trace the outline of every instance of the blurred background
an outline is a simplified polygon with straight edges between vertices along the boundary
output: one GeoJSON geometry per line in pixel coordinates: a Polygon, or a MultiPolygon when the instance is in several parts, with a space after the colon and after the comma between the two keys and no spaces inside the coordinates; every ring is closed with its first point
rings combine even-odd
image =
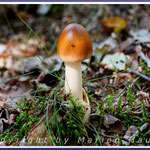
{"type": "MultiPolygon", "coordinates": [[[[126,39],[129,30],[137,28],[137,20],[138,22],[138,27],[142,28],[146,25],[146,26],[150,26],[147,18],[147,22],[139,22],[145,17],[149,18],[149,11],[150,13],[149,5],[93,5],[89,4],[85,5],[81,5],[77,4],[78,5],[1,5],[0,8],[0,42],[6,42],[11,35],[20,33],[23,34],[28,34],[31,30],[24,24],[23,20],[27,23],[30,28],[36,32],[38,36],[44,40],[46,45],[49,50],[54,51],[56,48],[56,42],[61,31],[67,24],[74,22],[81,24],[85,27],[90,34],[94,43],[98,43],[103,40],[108,36],[109,36],[113,29],[104,29],[103,24],[103,20],[110,17],[120,17],[124,19],[127,25],[124,30],[120,31],[124,33],[119,33],[120,41],[126,39]]],[[[124,28],[123,25],[119,28],[124,28]]],[[[117,24],[120,24],[121,20],[120,22],[117,24]]]]}

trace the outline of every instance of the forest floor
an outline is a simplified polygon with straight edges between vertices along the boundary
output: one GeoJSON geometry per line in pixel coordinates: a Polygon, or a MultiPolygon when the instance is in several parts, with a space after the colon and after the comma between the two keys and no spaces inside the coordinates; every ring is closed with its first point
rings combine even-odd
{"type": "Polygon", "coordinates": [[[1,18],[0,23],[0,146],[59,146],[118,146],[150,146],[150,5],[87,5],[0,5],[0,14],[1,18]],[[93,45],[93,53],[91,58],[82,62],[83,86],[88,96],[91,107],[91,112],[89,122],[84,124],[81,117],[82,111],[81,106],[77,106],[71,98],[74,108],[67,107],[66,103],[67,95],[61,93],[64,85],[64,76],[65,68],[64,64],[57,55],[57,41],[62,29],[68,24],[73,22],[82,24],[86,29],[90,35],[93,45]]]}

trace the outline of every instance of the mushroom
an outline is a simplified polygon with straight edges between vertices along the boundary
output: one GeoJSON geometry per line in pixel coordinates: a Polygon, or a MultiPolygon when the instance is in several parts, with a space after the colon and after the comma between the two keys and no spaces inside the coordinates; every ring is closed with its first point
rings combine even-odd
{"type": "Polygon", "coordinates": [[[89,101],[87,95],[84,94],[86,94],[82,87],[82,79],[81,62],[86,59],[87,59],[91,56],[93,51],[92,46],[92,42],[90,37],[88,33],[83,26],[80,25],[75,23],[74,23],[67,25],[63,30],[59,38],[57,45],[57,51],[60,58],[62,60],[65,62],[65,88],[64,86],[66,94],[72,94],[70,95],[74,98],[78,98],[78,105],[79,103],[85,105],[87,105],[89,108],[90,106],[89,101]]]}

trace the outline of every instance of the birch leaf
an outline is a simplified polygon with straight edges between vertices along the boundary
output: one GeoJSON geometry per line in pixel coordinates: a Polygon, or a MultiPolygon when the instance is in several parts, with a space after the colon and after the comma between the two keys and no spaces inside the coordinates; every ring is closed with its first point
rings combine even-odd
{"type": "Polygon", "coordinates": [[[106,68],[115,70],[114,69],[120,70],[124,70],[126,66],[130,61],[130,56],[124,55],[124,53],[121,53],[119,52],[117,53],[109,55],[106,55],[102,61],[102,65],[106,66],[104,67],[106,68]]]}

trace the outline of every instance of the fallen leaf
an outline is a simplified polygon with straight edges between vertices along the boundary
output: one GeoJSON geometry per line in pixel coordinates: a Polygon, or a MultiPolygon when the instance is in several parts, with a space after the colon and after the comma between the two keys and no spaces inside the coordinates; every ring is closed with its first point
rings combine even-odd
{"type": "Polygon", "coordinates": [[[129,32],[132,37],[136,40],[137,40],[141,43],[145,43],[147,47],[150,47],[150,32],[146,29],[141,29],[137,31],[130,30],[129,32]]]}
{"type": "Polygon", "coordinates": [[[26,73],[34,71],[40,71],[38,72],[42,71],[47,73],[51,72],[60,70],[62,65],[62,61],[57,57],[59,56],[54,55],[50,57],[47,57],[47,58],[40,55],[38,56],[24,58],[23,63],[20,61],[21,62],[17,62],[13,65],[13,69],[18,72],[20,72],[24,71],[24,73],[26,73]]]}
{"type": "MultiPolygon", "coordinates": [[[[126,38],[128,39],[124,41],[119,44],[119,46],[117,46],[117,47],[112,49],[112,53],[121,52],[123,52],[125,49],[126,54],[128,52],[129,54],[128,50],[129,52],[129,46],[130,48],[135,40],[132,38],[126,38]]],[[[130,51],[131,51],[131,50],[130,49],[130,51]]]]}
{"type": "Polygon", "coordinates": [[[5,100],[3,98],[2,100],[0,96],[0,109],[5,107],[5,100]]]}
{"type": "Polygon", "coordinates": [[[117,74],[117,78],[116,76],[117,80],[117,85],[120,86],[121,86],[126,83],[131,82],[133,78],[131,74],[129,73],[120,73],[122,74],[117,74]]]}
{"type": "Polygon", "coordinates": [[[41,43],[39,43],[37,39],[33,37],[30,37],[28,40],[28,35],[25,35],[22,33],[18,34],[14,34],[12,38],[11,36],[6,45],[6,50],[7,48],[6,52],[12,57],[16,57],[20,58],[25,57],[31,57],[37,55],[37,53],[39,50],[44,51],[43,49],[45,41],[44,42],[44,37],[40,37],[41,41],[41,43]],[[15,41],[11,39],[11,38],[15,39],[15,41]]]}
{"type": "Polygon", "coordinates": [[[0,146],[5,146],[5,142],[0,142],[0,146]]]}
{"type": "Polygon", "coordinates": [[[9,125],[10,125],[14,124],[16,117],[16,115],[14,114],[10,114],[9,119],[9,125]]]}
{"type": "Polygon", "coordinates": [[[150,18],[147,14],[146,16],[144,16],[141,20],[139,24],[139,27],[143,29],[150,29],[150,18]]]}
{"type": "Polygon", "coordinates": [[[3,131],[4,126],[3,128],[3,122],[0,118],[0,134],[3,134],[4,130],[3,131]]]}
{"type": "Polygon", "coordinates": [[[19,146],[28,146],[26,139],[26,137],[24,137],[20,142],[19,146]]]}
{"type": "Polygon", "coordinates": [[[146,99],[150,98],[150,97],[149,93],[147,93],[143,91],[139,91],[137,92],[137,96],[138,96],[144,99],[144,98],[148,98],[146,99]]]}
{"type": "Polygon", "coordinates": [[[125,53],[120,53],[118,52],[116,53],[111,55],[111,54],[105,56],[102,61],[101,64],[105,66],[103,67],[114,70],[116,69],[119,70],[124,70],[127,64],[129,64],[130,60],[130,56],[123,54],[125,53]]]}
{"type": "Polygon", "coordinates": [[[103,80],[102,78],[100,82],[102,83],[102,86],[104,86],[108,84],[109,82],[108,78],[104,78],[103,80]]]}
{"type": "Polygon", "coordinates": [[[1,84],[0,85],[0,98],[4,101],[5,99],[5,105],[7,105],[7,108],[12,108],[16,109],[17,107],[16,102],[21,103],[23,102],[21,102],[22,96],[28,95],[25,93],[28,93],[31,89],[24,87],[23,86],[22,82],[19,81],[14,79],[15,80],[12,80],[8,82],[1,84]]]}
{"type": "MultiPolygon", "coordinates": [[[[125,134],[128,139],[129,136],[129,141],[134,140],[136,136],[140,135],[139,134],[139,132],[140,130],[140,134],[141,133],[148,130],[149,128],[149,123],[144,123],[140,128],[139,130],[137,128],[137,131],[135,126],[131,126],[126,132],[126,134],[125,134]]],[[[128,142],[123,141],[124,144],[128,144],[128,142]]]]}
{"type": "Polygon", "coordinates": [[[43,146],[46,145],[44,146],[49,146],[47,145],[51,146],[53,145],[52,142],[51,142],[47,132],[46,133],[45,125],[44,123],[40,123],[33,131],[29,132],[27,138],[27,143],[29,147],[29,145],[36,146],[41,146],[39,145],[43,146]]]}
{"type": "Polygon", "coordinates": [[[105,113],[104,120],[104,122],[103,123],[106,128],[109,128],[109,132],[113,132],[119,134],[123,134],[124,132],[124,128],[120,120],[117,118],[109,114],[105,113]]]}
{"type": "Polygon", "coordinates": [[[13,62],[12,57],[8,57],[6,58],[0,57],[0,69],[4,69],[3,68],[7,69],[11,69],[12,68],[13,62]]]}
{"type": "Polygon", "coordinates": [[[0,55],[4,53],[6,50],[6,45],[2,44],[0,44],[0,55]]]}
{"type": "Polygon", "coordinates": [[[8,124],[8,120],[7,120],[3,118],[1,118],[0,121],[0,134],[3,134],[5,130],[6,128],[7,130],[8,124]]]}
{"type": "Polygon", "coordinates": [[[31,18],[33,17],[24,11],[19,11],[17,12],[22,19],[26,21],[30,19],[31,18]]]}
{"type": "MultiPolygon", "coordinates": [[[[41,146],[39,145],[44,146],[44,145],[47,146],[53,146],[53,142],[52,142],[50,137],[47,132],[46,123],[46,116],[42,116],[44,117],[39,121],[41,122],[38,122],[35,124],[33,126],[30,131],[29,131],[26,139],[28,146],[32,145],[33,146],[41,146]]],[[[49,110],[48,118],[51,119],[51,122],[55,121],[52,118],[54,111],[52,107],[50,111],[49,110]]],[[[55,136],[53,132],[50,133],[53,140],[55,140],[56,137],[55,136]]],[[[57,116],[58,120],[61,120],[61,118],[57,113],[57,116]]]]}
{"type": "Polygon", "coordinates": [[[21,142],[17,141],[16,142],[12,142],[9,146],[19,146],[19,143],[21,142]]]}
{"type": "Polygon", "coordinates": [[[125,133],[124,137],[125,139],[129,139],[137,130],[137,127],[135,126],[130,126],[126,132],[125,133]]]}
{"type": "MultiPolygon", "coordinates": [[[[128,140],[131,138],[129,137],[132,137],[137,131],[137,127],[135,126],[130,126],[126,132],[125,133],[124,138],[128,140]]],[[[129,145],[131,143],[124,140],[122,140],[122,143],[126,145],[129,145]]]]}
{"type": "Polygon", "coordinates": [[[37,12],[37,14],[44,15],[46,15],[50,9],[51,7],[51,5],[48,5],[44,4],[46,5],[43,4],[41,5],[39,5],[37,12]]]}
{"type": "Polygon", "coordinates": [[[104,41],[97,45],[96,43],[95,48],[95,56],[97,60],[97,62],[101,62],[100,61],[103,55],[104,54],[108,52],[112,49],[116,47],[117,45],[117,41],[113,35],[112,35],[104,41]]]}
{"type": "Polygon", "coordinates": [[[2,108],[1,110],[0,108],[0,118],[5,118],[3,119],[9,120],[9,113],[7,109],[2,108]]]}

